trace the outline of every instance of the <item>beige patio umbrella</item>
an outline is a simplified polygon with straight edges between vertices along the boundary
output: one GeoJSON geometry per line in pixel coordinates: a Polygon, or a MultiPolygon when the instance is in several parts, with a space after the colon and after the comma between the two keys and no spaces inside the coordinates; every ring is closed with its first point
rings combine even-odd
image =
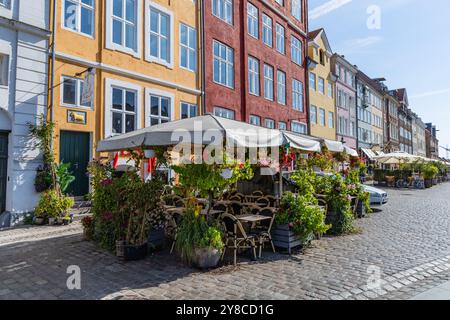
{"type": "Polygon", "coordinates": [[[421,157],[412,155],[405,152],[399,151],[400,152],[395,152],[378,156],[373,157],[373,159],[381,164],[400,164],[409,163],[413,162],[417,160],[421,160],[421,157]]]}

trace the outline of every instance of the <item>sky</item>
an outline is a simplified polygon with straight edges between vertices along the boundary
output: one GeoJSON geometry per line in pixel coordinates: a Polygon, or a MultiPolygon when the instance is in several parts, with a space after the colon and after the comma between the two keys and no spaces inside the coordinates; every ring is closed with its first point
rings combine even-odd
{"type": "MultiPolygon", "coordinates": [[[[330,44],[334,52],[345,55],[346,59],[373,78],[387,78],[385,84],[391,89],[406,88],[408,93],[410,108],[420,116],[425,123],[432,122],[437,126],[440,146],[450,146],[450,19],[448,15],[450,11],[450,0],[309,0],[310,30],[325,28],[330,44]]],[[[446,150],[440,149],[441,156],[447,157],[446,150]]]]}

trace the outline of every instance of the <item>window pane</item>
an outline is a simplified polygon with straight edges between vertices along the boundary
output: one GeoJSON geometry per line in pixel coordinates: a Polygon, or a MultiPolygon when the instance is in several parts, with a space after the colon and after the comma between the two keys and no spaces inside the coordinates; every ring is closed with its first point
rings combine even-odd
{"type": "Polygon", "coordinates": [[[65,3],[64,22],[64,26],[73,30],[77,30],[76,22],[76,18],[77,6],[75,3],[66,0],[65,3]]]}
{"type": "Polygon", "coordinates": [[[122,24],[121,22],[117,20],[113,20],[113,42],[117,44],[122,45],[122,24]]]}
{"type": "Polygon", "coordinates": [[[169,60],[169,51],[168,44],[169,44],[167,39],[161,38],[161,54],[160,58],[168,62],[169,60]]]}
{"type": "Polygon", "coordinates": [[[184,103],[182,103],[181,106],[181,118],[184,119],[188,118],[189,116],[188,109],[188,105],[184,103]]]}
{"type": "Polygon", "coordinates": [[[136,28],[133,26],[127,24],[126,27],[126,47],[133,49],[137,48],[136,47],[136,28]]]}
{"type": "Polygon", "coordinates": [[[135,108],[136,98],[135,100],[136,95],[135,92],[126,91],[126,111],[135,112],[135,108]]]}
{"type": "Polygon", "coordinates": [[[191,50],[189,52],[189,69],[195,71],[196,69],[196,52],[191,50]]]}
{"type": "Polygon", "coordinates": [[[122,110],[123,102],[123,91],[119,89],[113,89],[113,108],[118,110],[122,110]]]}
{"type": "Polygon", "coordinates": [[[76,103],[76,80],[72,79],[66,79],[64,80],[63,97],[63,102],[67,104],[71,104],[75,105],[76,103]]]}
{"type": "Polygon", "coordinates": [[[191,105],[190,108],[190,117],[196,117],[197,115],[197,106],[195,105],[191,105]]]}
{"type": "Polygon", "coordinates": [[[185,45],[189,44],[188,43],[188,31],[186,26],[185,25],[181,25],[181,29],[180,34],[181,32],[180,39],[181,43],[185,45]]]}
{"type": "Polygon", "coordinates": [[[94,0],[81,0],[82,3],[87,5],[89,6],[93,6],[93,4],[94,0]]]}
{"type": "Polygon", "coordinates": [[[180,62],[181,66],[186,67],[188,67],[188,63],[187,58],[188,57],[187,48],[183,47],[181,47],[180,54],[180,62]]]}
{"type": "Polygon", "coordinates": [[[123,17],[123,0],[113,0],[113,15],[114,15],[118,17],[123,17]]]}
{"type": "Polygon", "coordinates": [[[151,125],[153,126],[154,125],[158,125],[159,123],[159,122],[158,118],[151,118],[151,125]]]}
{"type": "Polygon", "coordinates": [[[165,98],[162,98],[161,101],[161,116],[165,117],[169,117],[169,100],[165,98]]]}
{"type": "Polygon", "coordinates": [[[122,114],[113,112],[112,130],[112,132],[116,134],[120,134],[123,133],[122,130],[122,114]]]}
{"type": "Polygon", "coordinates": [[[152,34],[150,37],[150,52],[151,56],[157,57],[158,55],[158,47],[159,49],[158,43],[158,39],[156,35],[152,34]]]}
{"type": "Polygon", "coordinates": [[[166,15],[160,14],[161,20],[161,35],[168,37],[169,35],[169,17],[166,15]]]}
{"type": "Polygon", "coordinates": [[[125,126],[125,133],[130,132],[135,130],[135,115],[126,114],[125,119],[126,119],[125,126]]]}
{"type": "Polygon", "coordinates": [[[158,33],[159,31],[158,25],[159,21],[159,16],[157,11],[151,9],[150,20],[150,28],[152,32],[158,33]]]}
{"type": "Polygon", "coordinates": [[[159,115],[159,98],[157,97],[153,97],[152,95],[151,100],[151,114],[154,115],[159,115]]]}
{"type": "Polygon", "coordinates": [[[81,10],[81,32],[89,35],[93,35],[93,11],[82,7],[81,10]]]}
{"type": "Polygon", "coordinates": [[[126,0],[126,20],[130,22],[135,23],[136,21],[136,15],[135,0],[126,0]]]}

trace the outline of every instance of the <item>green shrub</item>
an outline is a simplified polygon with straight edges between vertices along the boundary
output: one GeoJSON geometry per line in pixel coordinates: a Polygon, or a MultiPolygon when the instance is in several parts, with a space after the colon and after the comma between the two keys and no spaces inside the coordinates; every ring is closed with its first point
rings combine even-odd
{"type": "Polygon", "coordinates": [[[36,217],[46,218],[44,217],[55,218],[65,216],[68,211],[74,204],[74,200],[70,197],[60,196],[57,191],[53,190],[48,190],[42,193],[40,201],[35,209],[35,213],[36,217]]]}

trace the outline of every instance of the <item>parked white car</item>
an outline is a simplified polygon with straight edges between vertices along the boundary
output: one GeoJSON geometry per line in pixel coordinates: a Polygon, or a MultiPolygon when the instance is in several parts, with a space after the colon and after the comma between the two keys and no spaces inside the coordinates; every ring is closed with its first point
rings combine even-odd
{"type": "Polygon", "coordinates": [[[370,193],[370,202],[371,206],[381,206],[387,203],[388,201],[388,195],[386,191],[371,186],[365,185],[364,186],[365,191],[370,193]]]}

